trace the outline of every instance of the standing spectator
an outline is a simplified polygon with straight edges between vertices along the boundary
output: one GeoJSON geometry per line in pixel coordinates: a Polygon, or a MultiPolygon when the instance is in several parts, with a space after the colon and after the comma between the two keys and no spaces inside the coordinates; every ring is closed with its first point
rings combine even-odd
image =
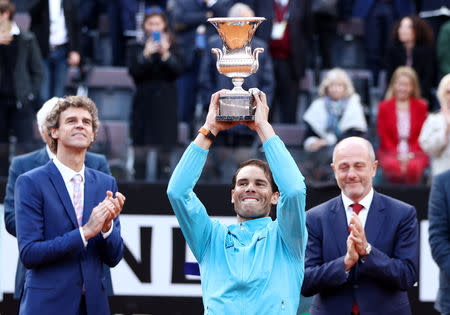
{"type": "Polygon", "coordinates": [[[411,15],[403,18],[395,24],[393,28],[391,41],[387,52],[386,61],[387,79],[390,80],[395,70],[400,66],[408,66],[413,68],[418,76],[423,97],[430,103],[433,100],[430,87],[434,86],[436,71],[436,62],[433,31],[427,22],[417,16],[411,15]]]}
{"type": "MultiPolygon", "coordinates": [[[[210,53],[212,48],[218,48],[222,49],[222,41],[219,35],[215,34],[208,39],[207,48],[202,56],[199,77],[199,82],[202,104],[206,105],[209,104],[211,95],[216,91],[223,89],[233,89],[232,79],[219,73],[216,66],[216,55],[210,53]]],[[[246,90],[256,87],[266,94],[269,104],[272,99],[274,86],[273,69],[270,53],[267,49],[267,44],[258,37],[253,37],[252,48],[264,48],[264,53],[259,55],[259,68],[256,73],[246,78],[242,87],[246,90]]],[[[248,145],[252,143],[255,135],[244,126],[238,125],[224,132],[227,144],[229,139],[232,145],[248,145]]],[[[242,3],[235,3],[229,11],[228,17],[255,17],[254,12],[250,7],[242,3]]]]}
{"type": "Polygon", "coordinates": [[[174,43],[174,36],[169,32],[166,16],[162,13],[151,13],[145,15],[142,27],[145,33],[144,42],[135,42],[131,45],[128,59],[129,73],[133,78],[136,85],[136,92],[134,97],[130,122],[130,130],[135,152],[135,175],[139,178],[155,179],[155,163],[146,166],[147,157],[148,145],[154,154],[160,150],[170,150],[177,143],[178,127],[177,110],[178,106],[177,99],[176,79],[182,71],[182,59],[174,43]]]}
{"type": "Polygon", "coordinates": [[[206,47],[207,39],[210,36],[217,33],[215,29],[207,20],[209,18],[226,16],[234,1],[230,0],[169,0],[167,4],[167,9],[170,15],[171,20],[175,35],[180,46],[180,50],[184,60],[184,72],[177,81],[177,85],[179,98],[179,120],[188,123],[192,123],[197,100],[198,88],[198,80],[201,55],[206,47]]]}
{"type": "Polygon", "coordinates": [[[380,145],[377,154],[382,169],[386,178],[392,183],[399,183],[416,184],[421,180],[424,170],[428,165],[428,157],[422,150],[418,141],[421,129],[427,115],[427,105],[425,101],[420,98],[420,89],[416,73],[411,67],[399,67],[394,73],[392,77],[384,100],[379,105],[377,121],[377,130],[380,140],[380,145]]]}
{"type": "Polygon", "coordinates": [[[431,158],[431,165],[432,177],[449,169],[450,169],[450,74],[448,74],[442,78],[437,91],[437,95],[440,103],[441,109],[439,112],[429,114],[422,128],[419,139],[420,144],[422,148],[431,158]]]}
{"type": "Polygon", "coordinates": [[[311,315],[387,314],[411,315],[411,309],[409,304],[407,290],[412,288],[418,277],[419,249],[419,231],[415,207],[377,192],[373,188],[372,182],[376,173],[377,163],[372,145],[367,140],[357,137],[349,137],[338,143],[335,148],[332,165],[341,195],[307,211],[306,218],[308,237],[305,260],[305,276],[301,294],[308,296],[314,295],[311,311],[311,315]]]}
{"type": "Polygon", "coordinates": [[[443,315],[450,314],[450,236],[450,171],[446,171],[433,178],[428,205],[429,231],[429,240],[432,256],[439,268],[439,287],[435,303],[435,309],[443,315]]]}
{"type": "Polygon", "coordinates": [[[311,157],[307,159],[313,163],[310,166],[312,174],[306,177],[312,180],[326,180],[330,179],[329,163],[331,163],[333,150],[336,143],[342,139],[351,136],[362,136],[366,134],[367,130],[367,123],[364,114],[359,95],[355,92],[352,81],[345,71],[339,68],[335,68],[327,72],[319,87],[319,98],[314,101],[308,108],[303,117],[307,127],[304,144],[304,148],[311,157]]]}
{"type": "Polygon", "coordinates": [[[65,88],[68,66],[77,67],[80,63],[80,27],[78,15],[78,2],[74,0],[29,0],[27,6],[31,19],[30,29],[36,34],[44,61],[44,77],[40,91],[42,103],[54,96],[61,97],[65,95],[65,88]]]}
{"type": "Polygon", "coordinates": [[[267,19],[257,30],[256,35],[268,42],[273,62],[275,77],[275,91],[273,102],[272,115],[278,110],[280,113],[280,120],[284,123],[296,123],[297,102],[299,83],[300,79],[304,77],[305,73],[307,57],[312,36],[312,15],[311,0],[298,0],[294,1],[284,0],[260,0],[254,2],[253,6],[256,16],[261,16],[267,19]]]}
{"type": "MultiPolygon", "coordinates": [[[[30,127],[34,114],[35,107],[39,94],[39,90],[43,75],[42,59],[35,36],[30,32],[19,29],[17,25],[14,21],[15,5],[8,0],[0,0],[0,166],[0,176],[7,176],[9,139],[11,132],[16,136],[18,144],[23,145],[29,144],[32,139],[32,130],[30,127]]],[[[24,146],[15,152],[25,151],[30,149],[24,146]]]]}
{"type": "Polygon", "coordinates": [[[337,28],[339,16],[339,0],[332,1],[312,0],[312,7],[314,31],[318,38],[318,51],[321,58],[320,69],[329,69],[333,67],[332,57],[333,51],[333,44],[337,36],[337,28]]]}
{"type": "Polygon", "coordinates": [[[437,40],[437,62],[439,71],[439,75],[445,75],[450,73],[450,21],[449,21],[442,25],[437,40]]]}
{"type": "Polygon", "coordinates": [[[366,66],[372,71],[374,78],[374,82],[378,83],[378,75],[380,71],[384,66],[383,62],[388,43],[388,37],[394,22],[406,15],[412,14],[414,5],[412,0],[355,0],[353,6],[353,16],[364,20],[364,38],[366,54],[366,66]]]}

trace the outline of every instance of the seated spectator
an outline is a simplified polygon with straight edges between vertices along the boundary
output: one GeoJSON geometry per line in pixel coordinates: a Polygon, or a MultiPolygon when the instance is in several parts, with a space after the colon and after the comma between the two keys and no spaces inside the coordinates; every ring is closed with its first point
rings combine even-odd
{"type": "Polygon", "coordinates": [[[429,102],[433,100],[431,92],[431,87],[435,85],[436,63],[433,32],[428,22],[414,15],[409,15],[397,22],[393,29],[391,42],[388,48],[386,60],[387,77],[389,81],[392,76],[394,71],[400,66],[408,66],[413,68],[417,74],[420,82],[420,86],[423,96],[429,102]]]}
{"type": "Polygon", "coordinates": [[[438,112],[429,114],[422,128],[419,139],[419,142],[423,150],[428,153],[432,159],[431,166],[432,175],[434,176],[447,170],[450,169],[450,98],[450,74],[446,74],[440,82],[437,93],[441,108],[438,112]]]}
{"type": "Polygon", "coordinates": [[[424,100],[420,98],[420,89],[417,75],[413,69],[409,67],[399,67],[394,73],[391,80],[384,100],[379,105],[377,121],[377,130],[380,140],[379,147],[377,154],[380,166],[389,182],[394,183],[399,183],[416,184],[421,180],[424,170],[428,165],[428,156],[422,151],[418,140],[421,129],[427,115],[427,104],[424,100]]]}
{"type": "Polygon", "coordinates": [[[367,131],[367,124],[359,96],[355,91],[352,81],[346,72],[339,68],[335,68],[327,72],[319,87],[319,98],[314,101],[306,111],[303,118],[307,126],[307,131],[305,135],[304,149],[311,154],[310,161],[315,165],[311,165],[313,171],[321,173],[313,175],[313,180],[325,180],[332,175],[329,165],[331,163],[332,153],[335,143],[342,139],[351,136],[364,136],[367,131]],[[318,171],[322,168],[323,172],[318,171]]]}
{"type": "Polygon", "coordinates": [[[145,38],[143,42],[133,42],[129,48],[128,65],[130,74],[133,78],[136,85],[136,92],[134,97],[130,122],[130,131],[135,151],[135,165],[136,177],[141,178],[154,179],[156,175],[156,165],[146,165],[146,160],[157,161],[157,157],[151,158],[146,157],[150,146],[155,154],[159,150],[167,151],[177,143],[178,114],[176,80],[182,71],[182,60],[174,44],[173,36],[169,31],[166,17],[162,12],[145,14],[142,26],[145,33],[145,38]]]}

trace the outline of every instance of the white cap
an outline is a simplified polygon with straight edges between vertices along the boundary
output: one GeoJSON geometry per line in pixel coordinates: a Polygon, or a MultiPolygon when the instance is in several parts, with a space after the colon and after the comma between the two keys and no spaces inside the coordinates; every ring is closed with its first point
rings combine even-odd
{"type": "Polygon", "coordinates": [[[45,132],[45,125],[46,119],[49,114],[60,99],[61,98],[55,97],[53,97],[44,103],[40,110],[37,112],[36,116],[38,128],[40,132],[41,133],[45,132]]]}

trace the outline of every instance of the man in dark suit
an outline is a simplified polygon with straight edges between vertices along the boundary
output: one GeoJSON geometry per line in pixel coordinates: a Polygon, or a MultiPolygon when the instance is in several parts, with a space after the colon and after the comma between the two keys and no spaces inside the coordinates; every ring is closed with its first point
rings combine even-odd
{"type": "MultiPolygon", "coordinates": [[[[55,157],[55,152],[51,151],[50,146],[51,140],[48,134],[45,122],[47,116],[56,104],[59,98],[54,97],[46,102],[41,108],[36,115],[38,127],[41,137],[46,144],[44,148],[20,156],[14,157],[10,167],[4,202],[4,217],[6,230],[16,238],[16,226],[14,202],[14,188],[17,178],[22,174],[33,169],[46,164],[55,157]]],[[[85,165],[90,168],[101,171],[106,174],[111,175],[109,167],[105,156],[100,154],[86,152],[85,165]]],[[[24,287],[26,268],[18,258],[15,283],[14,299],[20,299],[24,287]]],[[[110,271],[108,266],[104,265],[105,281],[108,295],[113,295],[113,291],[110,271]]]]}
{"type": "Polygon", "coordinates": [[[367,140],[357,137],[351,137],[343,140],[337,144],[334,150],[332,167],[342,195],[332,199],[308,211],[306,220],[309,237],[306,251],[305,274],[302,291],[305,296],[314,296],[311,311],[311,315],[320,314],[346,315],[355,314],[411,314],[407,291],[417,281],[419,250],[418,225],[415,207],[373,191],[372,180],[376,173],[377,163],[372,145],[367,140]]]}
{"type": "Polygon", "coordinates": [[[15,187],[16,228],[21,262],[27,267],[25,285],[20,306],[20,314],[33,314],[38,310],[46,314],[109,314],[108,300],[104,281],[103,262],[113,268],[121,259],[123,252],[123,242],[121,237],[118,216],[122,209],[125,197],[117,191],[117,186],[113,177],[84,166],[86,151],[95,139],[99,122],[95,105],[89,98],[77,96],[69,96],[59,100],[47,117],[46,122],[48,132],[52,139],[50,147],[57,153],[53,160],[18,177],[15,187]]]}
{"type": "Polygon", "coordinates": [[[450,171],[446,171],[433,178],[430,194],[428,218],[429,218],[429,241],[433,258],[439,267],[440,272],[439,279],[439,288],[435,303],[435,309],[439,311],[442,315],[450,314],[450,237],[449,239],[450,231],[450,171]]]}
{"type": "Polygon", "coordinates": [[[44,61],[45,75],[40,92],[41,100],[46,100],[53,96],[62,97],[65,93],[65,85],[68,68],[68,65],[76,68],[80,63],[80,47],[81,29],[78,14],[78,4],[77,0],[29,0],[27,3],[27,9],[31,18],[30,29],[36,36],[38,40],[44,61]]]}

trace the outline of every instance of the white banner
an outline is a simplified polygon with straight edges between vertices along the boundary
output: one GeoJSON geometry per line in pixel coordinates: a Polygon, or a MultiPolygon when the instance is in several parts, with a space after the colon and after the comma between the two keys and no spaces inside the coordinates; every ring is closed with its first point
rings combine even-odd
{"type": "MultiPolygon", "coordinates": [[[[179,229],[178,221],[174,215],[120,215],[121,233],[126,247],[131,255],[132,264],[124,258],[116,267],[111,269],[113,285],[115,295],[140,296],[182,296],[201,297],[201,285],[197,283],[173,283],[173,252],[174,248],[173,229],[179,229]],[[149,235],[151,239],[149,244],[141,239],[141,235],[149,235]],[[144,279],[148,273],[151,281],[143,281],[139,278],[139,273],[144,279]],[[149,260],[143,259],[142,255],[150,256],[149,260]]],[[[2,225],[1,236],[1,287],[5,293],[13,293],[18,252],[16,239],[9,234],[2,225]]],[[[192,263],[195,259],[184,240],[181,249],[186,248],[184,260],[177,268],[183,268],[184,261],[192,263]]],[[[223,223],[228,225],[236,222],[236,217],[231,216],[227,217],[214,217],[223,223]]],[[[200,279],[195,276],[183,276],[185,280],[200,279]]]]}

